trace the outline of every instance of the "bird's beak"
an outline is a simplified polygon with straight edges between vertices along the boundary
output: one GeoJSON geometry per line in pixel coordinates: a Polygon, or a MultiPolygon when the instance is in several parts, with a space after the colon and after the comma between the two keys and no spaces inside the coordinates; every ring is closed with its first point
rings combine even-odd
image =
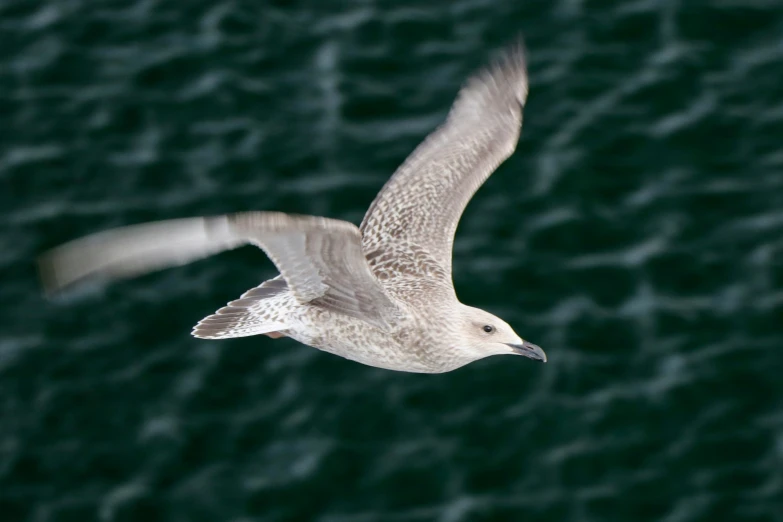
{"type": "Polygon", "coordinates": [[[544,351],[538,346],[524,340],[521,344],[508,344],[514,354],[521,355],[535,360],[539,360],[543,362],[547,362],[547,357],[544,351]]]}

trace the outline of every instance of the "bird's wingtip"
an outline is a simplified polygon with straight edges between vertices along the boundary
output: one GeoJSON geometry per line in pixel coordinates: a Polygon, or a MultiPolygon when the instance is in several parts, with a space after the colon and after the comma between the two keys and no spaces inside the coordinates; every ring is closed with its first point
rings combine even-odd
{"type": "Polygon", "coordinates": [[[510,95],[523,107],[527,99],[528,89],[527,58],[527,51],[523,35],[519,34],[506,45],[497,49],[492,55],[487,66],[470,76],[457,99],[456,107],[467,107],[486,104],[507,103],[510,95]]]}
{"type": "Polygon", "coordinates": [[[45,298],[51,298],[56,295],[61,286],[58,280],[56,267],[50,252],[44,252],[35,259],[35,266],[42,292],[45,298]]]}
{"type": "Polygon", "coordinates": [[[528,91],[527,50],[523,34],[519,33],[508,43],[497,51],[496,57],[491,68],[491,75],[498,76],[506,83],[511,86],[517,99],[521,105],[524,105],[527,97],[528,91]]]}

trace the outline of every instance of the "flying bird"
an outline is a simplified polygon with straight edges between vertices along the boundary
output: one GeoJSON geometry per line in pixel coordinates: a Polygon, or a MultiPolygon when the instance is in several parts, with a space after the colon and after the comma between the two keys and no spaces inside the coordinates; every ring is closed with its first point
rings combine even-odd
{"type": "Polygon", "coordinates": [[[460,303],[452,283],[452,245],[458,222],[469,200],[490,175],[517,148],[528,89],[525,50],[520,39],[464,83],[443,122],[407,158],[376,196],[359,227],[337,219],[262,211],[159,221],[112,229],[68,242],[43,254],[38,261],[43,288],[51,294],[88,280],[124,278],[183,264],[247,244],[262,248],[281,274],[248,291],[196,324],[191,334],[203,339],[222,339],[263,334],[273,338],[287,336],[299,342],[363,364],[391,370],[422,373],[443,373],[491,355],[514,354],[546,362],[543,349],[521,338],[505,321],[483,310],[460,303]]]}

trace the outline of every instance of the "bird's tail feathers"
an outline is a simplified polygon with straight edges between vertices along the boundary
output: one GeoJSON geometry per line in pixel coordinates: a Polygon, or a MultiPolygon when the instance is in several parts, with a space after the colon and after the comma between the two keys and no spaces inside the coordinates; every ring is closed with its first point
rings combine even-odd
{"type": "Polygon", "coordinates": [[[265,282],[261,285],[246,292],[238,299],[230,302],[215,313],[204,318],[193,328],[192,335],[199,338],[210,339],[220,339],[251,336],[265,334],[275,337],[278,332],[283,332],[291,327],[289,314],[293,307],[298,306],[284,279],[279,277],[265,282]]]}

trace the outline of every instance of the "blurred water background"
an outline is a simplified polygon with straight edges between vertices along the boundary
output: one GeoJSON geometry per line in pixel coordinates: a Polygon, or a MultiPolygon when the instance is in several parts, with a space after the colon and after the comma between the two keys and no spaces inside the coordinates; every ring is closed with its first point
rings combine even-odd
{"type": "Polygon", "coordinates": [[[531,521],[783,521],[783,3],[777,0],[458,0],[454,1],[2,0],[0,12],[0,520],[5,521],[531,521]],[[38,290],[33,258],[44,249],[87,233],[140,221],[255,209],[308,213],[358,222],[374,196],[404,157],[443,119],[462,80],[521,30],[529,48],[531,87],[520,146],[470,203],[456,236],[454,281],[461,301],[496,312],[550,355],[546,366],[519,358],[492,357],[442,376],[404,374],[365,367],[284,339],[250,338],[211,343],[188,336],[195,322],[276,272],[260,251],[249,248],[117,284],[91,287],[50,302],[38,290]]]}

